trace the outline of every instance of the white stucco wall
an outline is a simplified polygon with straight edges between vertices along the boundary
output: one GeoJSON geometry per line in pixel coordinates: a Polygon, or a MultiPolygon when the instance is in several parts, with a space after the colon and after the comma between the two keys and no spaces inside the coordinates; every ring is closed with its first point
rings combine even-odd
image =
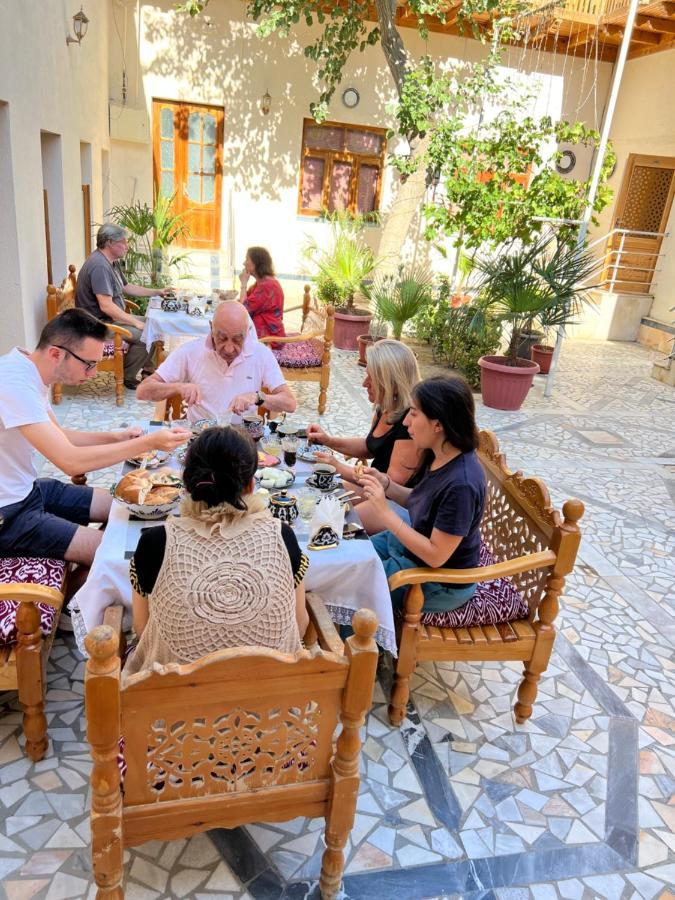
{"type": "MultiPolygon", "coordinates": [[[[107,95],[108,91],[108,41],[107,0],[90,0],[85,5],[90,24],[83,44],[67,46],[65,38],[79,5],[67,0],[24,0],[20,3],[0,3],[0,198],[0,354],[16,343],[32,346],[44,323],[47,276],[42,187],[41,131],[60,136],[61,173],[51,173],[62,179],[64,233],[55,236],[59,268],[67,261],[81,266],[84,256],[84,237],[81,182],[80,140],[92,144],[93,181],[92,202],[94,219],[99,221],[102,213],[100,160],[102,147],[108,147],[107,95]]],[[[60,281],[67,272],[55,269],[53,278],[60,281]]]]}
{"type": "MultiPolygon", "coordinates": [[[[621,84],[619,98],[610,135],[617,154],[617,166],[612,182],[618,195],[629,154],[661,155],[675,158],[675,102],[672,97],[675,84],[675,49],[628,61],[621,84]]],[[[655,280],[654,299],[650,315],[661,321],[672,322],[675,316],[669,309],[675,305],[675,207],[674,203],[667,229],[671,235],[664,240],[662,247],[664,254],[655,280]]],[[[614,203],[602,217],[599,234],[609,232],[615,219],[614,203]]]]}
{"type": "MultiPolygon", "coordinates": [[[[254,23],[245,21],[245,4],[237,0],[212,0],[208,8],[210,25],[202,18],[191,20],[174,12],[171,0],[140,4],[140,22],[128,9],[123,44],[111,37],[111,95],[119,101],[122,81],[122,53],[127,60],[128,104],[134,107],[145,107],[150,115],[153,98],[193,101],[224,106],[225,115],[222,228],[222,249],[238,266],[248,245],[268,245],[280,273],[296,273],[302,269],[300,250],[306,234],[322,237],[327,226],[310,218],[297,216],[297,196],[303,119],[317,94],[313,81],[314,63],[302,55],[311,33],[308,28],[299,28],[290,41],[273,38],[263,41],[256,36],[254,23]],[[272,96],[272,112],[266,117],[259,112],[259,101],[266,89],[272,96]],[[141,66],[135,67],[133,54],[138,54],[141,66]]],[[[604,105],[611,68],[606,64],[599,65],[596,82],[593,66],[582,59],[515,50],[508,52],[506,61],[513,70],[538,71],[541,85],[531,111],[581,119],[593,126],[604,105]]],[[[387,128],[392,122],[386,107],[394,98],[393,84],[379,46],[353,56],[329,113],[328,119],[387,128]],[[347,110],[341,102],[342,90],[349,85],[358,88],[361,99],[357,109],[347,110]]],[[[113,202],[127,202],[131,199],[152,200],[151,145],[112,141],[113,202]]],[[[413,29],[401,29],[410,52],[417,58],[426,52],[439,59],[478,58],[484,49],[471,39],[431,34],[426,45],[413,29]]],[[[397,177],[387,170],[381,199],[384,214],[395,196],[397,177]]],[[[368,228],[368,240],[376,247],[379,240],[379,228],[368,228]]]]}

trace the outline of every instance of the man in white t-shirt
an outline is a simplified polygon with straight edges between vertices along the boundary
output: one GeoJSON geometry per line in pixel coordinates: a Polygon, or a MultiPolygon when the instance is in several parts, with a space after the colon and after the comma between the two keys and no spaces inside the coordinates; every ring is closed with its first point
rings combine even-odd
{"type": "MultiPolygon", "coordinates": [[[[172,450],[190,438],[188,431],[163,429],[142,436],[140,429],[93,433],[61,428],[50,406],[48,395],[49,386],[54,383],[78,385],[95,376],[107,335],[106,325],[82,310],[70,309],[50,321],[43,330],[36,349],[31,353],[17,347],[0,358],[0,556],[24,556],[58,558],[90,566],[102,536],[101,530],[84,527],[90,522],[107,522],[112,497],[105,490],[65,483],[55,479],[38,479],[33,457],[37,451],[69,476],[107,467],[152,449],[172,450]]],[[[71,583],[71,587],[87,573],[85,568],[71,583]]]]}
{"type": "Polygon", "coordinates": [[[178,394],[187,403],[189,419],[192,423],[202,418],[218,419],[224,413],[230,411],[238,416],[263,405],[271,412],[294,412],[297,405],[293,392],[286,383],[271,350],[258,341],[253,325],[245,308],[236,301],[228,301],[220,304],[213,318],[210,336],[185,343],[172,352],[151,377],[145,379],[137,390],[138,400],[162,400],[178,394]]]}

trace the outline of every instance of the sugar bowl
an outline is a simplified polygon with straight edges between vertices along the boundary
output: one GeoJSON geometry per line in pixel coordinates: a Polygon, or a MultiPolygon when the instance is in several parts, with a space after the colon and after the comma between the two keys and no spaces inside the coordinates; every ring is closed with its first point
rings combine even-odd
{"type": "Polygon", "coordinates": [[[287,490],[282,490],[272,494],[270,498],[270,510],[273,516],[279,519],[289,525],[293,523],[298,516],[298,509],[296,496],[292,494],[288,494],[287,490]]]}

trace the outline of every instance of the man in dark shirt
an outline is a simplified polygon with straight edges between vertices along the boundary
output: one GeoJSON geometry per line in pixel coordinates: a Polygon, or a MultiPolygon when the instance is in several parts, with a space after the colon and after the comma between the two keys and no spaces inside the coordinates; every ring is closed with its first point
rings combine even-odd
{"type": "Polygon", "coordinates": [[[115,263],[127,254],[128,244],[125,229],[114,224],[108,223],[99,228],[96,241],[98,247],[86,260],[78,275],[75,305],[105,322],[114,322],[128,329],[133,337],[127,340],[129,347],[124,359],[124,385],[132,390],[136,388],[138,373],[151,374],[154,370],[154,363],[141,339],[144,322],[142,318],[125,312],[124,294],[134,297],[145,297],[165,292],[128,283],[115,263]]]}

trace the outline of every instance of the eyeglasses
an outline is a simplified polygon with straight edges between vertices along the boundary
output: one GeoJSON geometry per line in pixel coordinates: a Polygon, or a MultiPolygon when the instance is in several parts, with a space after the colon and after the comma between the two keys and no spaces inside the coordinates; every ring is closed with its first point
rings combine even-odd
{"type": "Polygon", "coordinates": [[[60,345],[53,344],[52,346],[54,346],[69,354],[81,363],[84,367],[86,373],[95,369],[98,364],[98,360],[93,361],[84,359],[71,350],[70,348],[60,345]]]}

